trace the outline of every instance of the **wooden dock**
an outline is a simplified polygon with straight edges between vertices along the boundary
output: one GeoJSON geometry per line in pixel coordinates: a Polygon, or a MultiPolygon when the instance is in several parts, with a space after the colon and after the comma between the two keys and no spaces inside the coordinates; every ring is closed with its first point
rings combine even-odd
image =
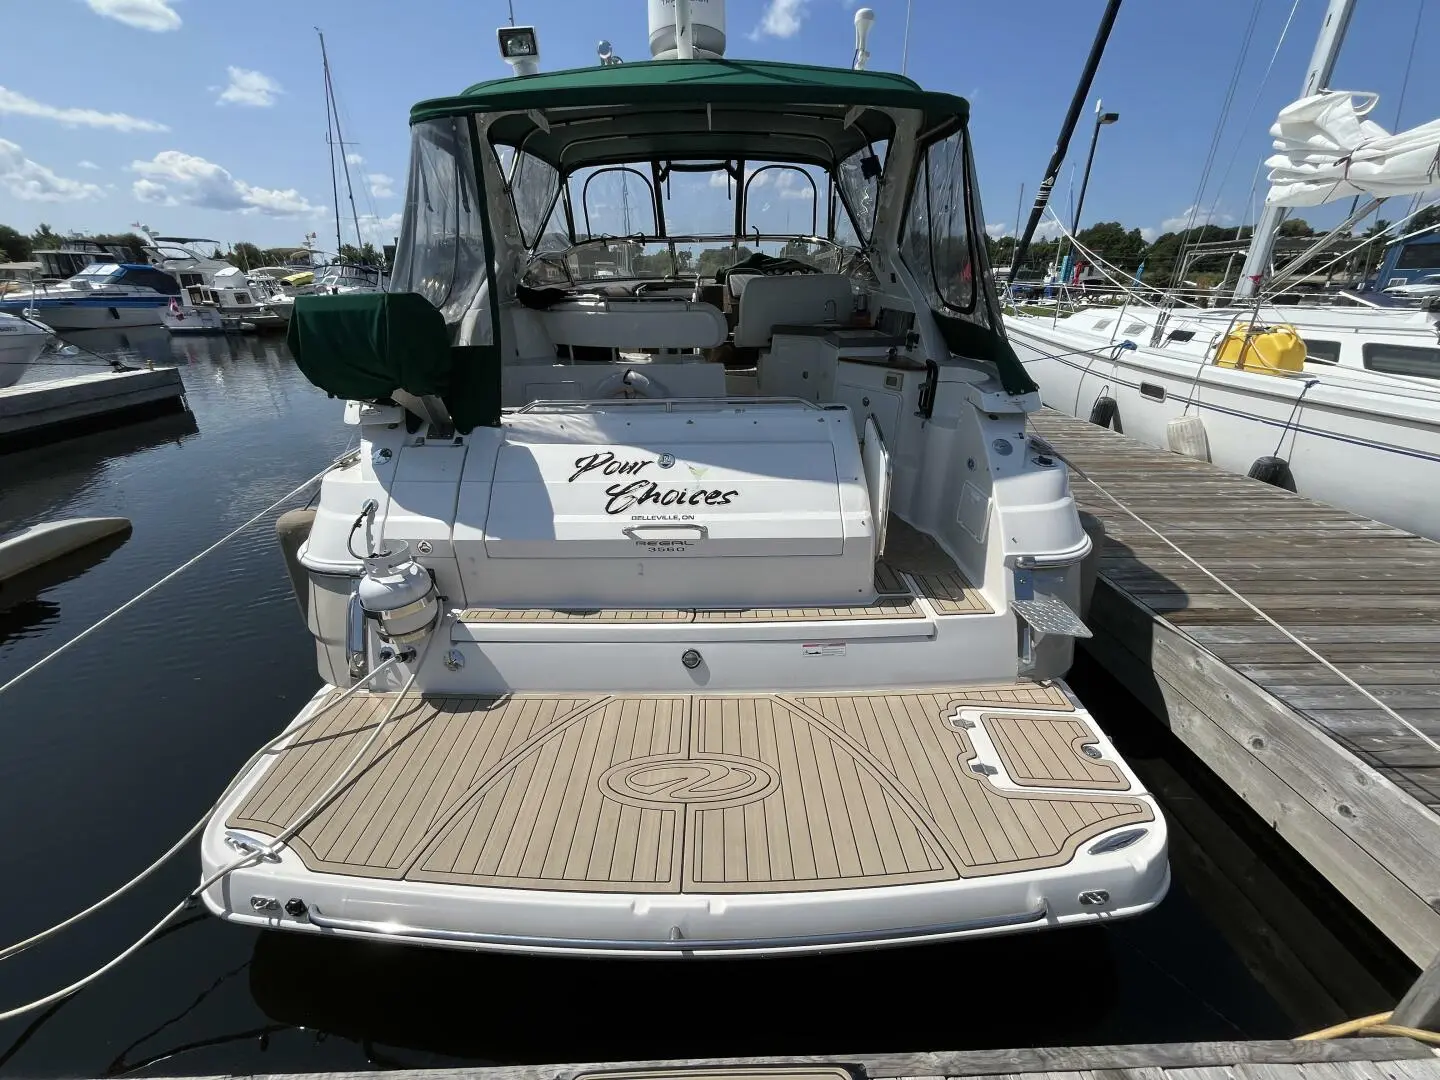
{"type": "Polygon", "coordinates": [[[184,389],[179,370],[173,367],[120,372],[103,372],[53,380],[23,383],[0,390],[0,450],[12,450],[184,409],[184,389]]]}
{"type": "Polygon", "coordinates": [[[1033,429],[1072,465],[1072,488],[1082,509],[1102,519],[1108,535],[1088,622],[1096,636],[1085,645],[1106,668],[1403,952],[1422,969],[1440,957],[1440,756],[1429,740],[1440,736],[1440,544],[1173,453],[1150,448],[1113,431],[1047,410],[1033,417],[1033,429]],[[1414,726],[1399,722],[1272,626],[1115,504],[1102,488],[1414,726]]]}
{"type": "Polygon", "coordinates": [[[963,1077],[980,1080],[1176,1080],[1440,1080],[1440,1059],[1419,1042],[1395,1038],[1369,1038],[1323,1042],[1271,1041],[1044,1048],[975,1051],[809,1056],[509,1066],[344,1073],[274,1074],[269,1080],[615,1080],[950,1080],[963,1077]]]}

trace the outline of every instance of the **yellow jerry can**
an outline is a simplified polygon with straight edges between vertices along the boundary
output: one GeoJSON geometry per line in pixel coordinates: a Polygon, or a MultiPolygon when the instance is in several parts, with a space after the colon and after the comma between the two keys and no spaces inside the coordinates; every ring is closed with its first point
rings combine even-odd
{"type": "Polygon", "coordinates": [[[1255,373],[1274,374],[1303,371],[1308,348],[1292,325],[1272,326],[1237,327],[1228,334],[1217,351],[1216,362],[1219,366],[1237,368],[1255,373]]]}

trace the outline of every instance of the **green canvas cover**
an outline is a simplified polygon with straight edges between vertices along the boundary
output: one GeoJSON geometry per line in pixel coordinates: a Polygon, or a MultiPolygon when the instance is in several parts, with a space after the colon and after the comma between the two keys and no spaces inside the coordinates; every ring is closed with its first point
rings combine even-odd
{"type": "Polygon", "coordinates": [[[484,112],[589,106],[645,107],[659,101],[680,104],[795,105],[816,104],[922,109],[927,127],[953,116],[968,117],[968,103],[961,97],[923,90],[916,82],[895,73],[743,59],[695,59],[656,61],[545,72],[478,83],[456,96],[419,102],[411,111],[411,124],[439,116],[484,112]]]}
{"type": "Polygon", "coordinates": [[[286,342],[301,371],[316,386],[337,398],[365,400],[389,400],[397,389],[416,396],[437,396],[446,406],[458,430],[467,432],[476,426],[499,424],[499,351],[493,347],[452,348],[443,315],[424,297],[415,293],[358,293],[296,297],[286,342]]]}

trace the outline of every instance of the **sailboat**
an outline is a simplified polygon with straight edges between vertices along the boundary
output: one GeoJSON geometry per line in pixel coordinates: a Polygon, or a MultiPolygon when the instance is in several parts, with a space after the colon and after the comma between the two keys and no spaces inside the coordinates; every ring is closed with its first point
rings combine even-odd
{"type": "Polygon", "coordinates": [[[323,32],[316,27],[321,49],[326,104],[327,138],[332,178],[332,194],[336,219],[336,261],[315,271],[311,291],[327,294],[382,292],[388,287],[388,277],[382,268],[345,261],[340,254],[344,249],[339,194],[339,175],[343,174],[355,235],[355,250],[363,249],[365,242],[359,223],[350,171],[350,162],[346,151],[323,32]],[[340,168],[337,172],[337,151],[340,168]]]}
{"type": "MultiPolygon", "coordinates": [[[[1430,496],[1440,459],[1440,317],[1433,308],[1385,304],[1383,296],[1361,294],[1351,306],[1281,306],[1252,297],[1256,286],[1294,273],[1295,262],[1271,279],[1269,257],[1285,208],[1365,195],[1372,197],[1345,225],[1376,209],[1375,198],[1434,190],[1440,182],[1433,165],[1440,142],[1440,121],[1392,137],[1366,118],[1375,97],[1325,90],[1355,0],[1331,0],[1299,100],[1282,112],[1272,131],[1276,138],[1267,205],[1245,263],[1235,306],[1217,309],[1157,308],[1137,302],[1082,308],[1065,317],[1009,315],[1005,331],[1051,407],[1116,428],[1143,442],[1189,454],[1433,539],[1440,539],[1440,502],[1430,496]]],[[[1403,260],[1407,247],[1396,247],[1386,265],[1403,260]]],[[[1440,253],[1440,246],[1426,242],[1419,254],[1440,253]]]]}
{"type": "MultiPolygon", "coordinates": [[[[338,399],[360,445],[323,477],[317,507],[280,524],[325,685],[253,759],[222,799],[201,840],[204,904],[224,920],[272,930],[474,950],[642,958],[745,957],[880,947],[1103,923],[1151,910],[1169,887],[1165,822],[1155,802],[1063,680],[1079,635],[1081,565],[1091,552],[1062,464],[1025,435],[1039,396],[1004,341],[986,264],[965,101],[888,73],[723,58],[724,26],[692,19],[690,4],[650,5],[653,60],[483,82],[411,110],[414,167],[392,293],[297,297],[288,340],[306,377],[338,399]],[[604,208],[588,180],[619,167],[649,192],[623,240],[589,224],[604,208]],[[798,233],[765,232],[759,169],[804,185],[815,211],[798,233]],[[730,387],[719,347],[753,364],[747,393],[730,387]],[[688,236],[666,214],[735,225],[688,236]]],[[[534,28],[502,27],[499,44],[518,72],[539,65],[534,28]]]]}

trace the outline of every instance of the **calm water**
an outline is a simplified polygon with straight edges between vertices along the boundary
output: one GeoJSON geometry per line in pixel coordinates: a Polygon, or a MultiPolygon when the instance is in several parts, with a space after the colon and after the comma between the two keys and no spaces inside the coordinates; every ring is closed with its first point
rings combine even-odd
{"type": "MultiPolygon", "coordinates": [[[[35,1076],[287,1072],[464,1064],[926,1049],[1290,1036],[1296,1026],[1263,991],[1179,879],[1163,906],[1146,918],[1106,928],[824,959],[658,964],[495,957],[267,935],[226,925],[198,910],[100,982],[49,1011],[0,1025],[0,1073],[35,1076]]],[[[313,658],[268,521],[172,583],[0,700],[1,946],[50,925],[129,879],[195,821],[255,747],[280,729],[319,685],[313,658]]],[[[170,340],[163,332],[74,338],[99,352],[175,361],[182,369],[194,418],[161,421],[0,459],[0,531],[49,517],[122,514],[134,520],[134,534],[99,563],[0,614],[0,683],[322,468],[348,441],[339,405],[308,385],[275,338],[170,340]]],[[[115,907],[48,944],[0,964],[0,1011],[50,992],[99,966],[153,924],[197,879],[198,859],[190,850],[115,907]]]]}

